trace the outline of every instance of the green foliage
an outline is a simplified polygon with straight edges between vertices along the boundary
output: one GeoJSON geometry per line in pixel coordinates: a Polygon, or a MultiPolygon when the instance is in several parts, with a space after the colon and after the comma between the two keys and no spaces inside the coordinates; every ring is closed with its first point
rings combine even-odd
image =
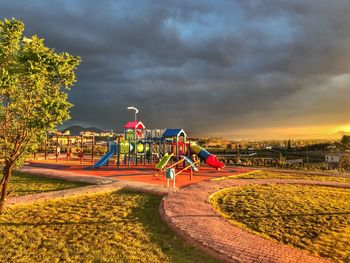
{"type": "Polygon", "coordinates": [[[26,157],[45,134],[46,131],[54,128],[69,118],[69,110],[73,105],[67,101],[68,96],[66,92],[76,81],[75,72],[74,72],[80,61],[79,57],[72,56],[67,53],[55,53],[53,49],[46,47],[43,40],[36,36],[30,38],[22,37],[24,29],[24,23],[15,19],[6,20],[0,22],[0,135],[0,156],[10,163],[21,164],[26,157]]]}
{"type": "Polygon", "coordinates": [[[250,185],[248,186],[232,188],[217,192],[210,200],[214,207],[226,218],[231,222],[265,237],[270,238],[289,245],[306,250],[319,255],[330,258],[336,261],[346,261],[350,256],[350,190],[346,189],[316,186],[296,185],[250,185]]]}
{"type": "Polygon", "coordinates": [[[122,191],[68,198],[55,201],[48,201],[24,206],[8,208],[0,219],[0,262],[218,262],[194,248],[189,246],[180,238],[173,233],[161,219],[158,212],[159,204],[161,200],[160,196],[122,191]]]}
{"type": "Polygon", "coordinates": [[[343,135],[342,140],[341,138],[341,143],[344,149],[350,149],[350,135],[343,135]]]}
{"type": "Polygon", "coordinates": [[[340,165],[342,169],[346,171],[350,171],[350,155],[348,154],[344,155],[340,158],[340,165]]]}
{"type": "Polygon", "coordinates": [[[47,178],[40,177],[33,175],[16,172],[14,172],[11,182],[10,188],[11,196],[16,196],[46,192],[51,191],[55,191],[67,189],[89,185],[88,183],[76,182],[71,182],[63,180],[47,178]]]}

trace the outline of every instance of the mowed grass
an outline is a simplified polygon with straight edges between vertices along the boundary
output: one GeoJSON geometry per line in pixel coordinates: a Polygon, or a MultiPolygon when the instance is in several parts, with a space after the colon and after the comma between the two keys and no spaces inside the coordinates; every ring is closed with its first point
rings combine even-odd
{"type": "Polygon", "coordinates": [[[252,185],[225,189],[214,194],[211,198],[211,202],[215,209],[223,216],[233,223],[258,234],[301,249],[307,250],[313,253],[321,256],[330,258],[336,261],[344,261],[349,262],[350,258],[350,189],[317,186],[295,185],[272,185],[252,185]]]}
{"type": "Polygon", "coordinates": [[[188,245],[171,231],[161,219],[158,213],[161,197],[153,195],[124,191],[119,192],[90,195],[9,208],[4,215],[0,217],[0,262],[153,262],[215,262],[217,261],[188,245]]]}
{"type": "Polygon", "coordinates": [[[16,171],[11,178],[9,190],[10,191],[10,197],[37,193],[50,191],[61,190],[90,185],[82,182],[71,182],[63,180],[46,178],[40,177],[34,175],[21,173],[16,171]]]}
{"type": "Polygon", "coordinates": [[[251,172],[234,175],[233,175],[228,178],[233,179],[238,179],[236,178],[245,179],[298,179],[309,180],[324,181],[330,181],[339,182],[350,183],[350,177],[335,176],[317,175],[308,174],[292,173],[275,172],[269,171],[257,170],[251,172]]]}

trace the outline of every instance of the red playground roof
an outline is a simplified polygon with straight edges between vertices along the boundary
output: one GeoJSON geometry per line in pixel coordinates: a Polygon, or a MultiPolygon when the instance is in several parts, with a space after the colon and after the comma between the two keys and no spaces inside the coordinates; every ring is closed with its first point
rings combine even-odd
{"type": "Polygon", "coordinates": [[[140,121],[131,121],[126,124],[124,126],[125,129],[143,129],[145,128],[144,124],[140,121]]]}

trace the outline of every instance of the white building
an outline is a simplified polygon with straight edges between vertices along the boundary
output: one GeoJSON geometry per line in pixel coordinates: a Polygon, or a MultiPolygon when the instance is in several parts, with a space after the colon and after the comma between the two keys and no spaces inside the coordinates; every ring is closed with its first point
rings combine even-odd
{"type": "Polygon", "coordinates": [[[334,163],[339,164],[341,157],[345,154],[335,153],[329,153],[331,154],[326,154],[325,159],[326,162],[329,163],[334,163]]]}

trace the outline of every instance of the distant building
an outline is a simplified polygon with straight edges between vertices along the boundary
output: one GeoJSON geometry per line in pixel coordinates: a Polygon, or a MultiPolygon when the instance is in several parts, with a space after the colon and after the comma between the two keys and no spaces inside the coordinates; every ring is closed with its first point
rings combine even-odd
{"type": "Polygon", "coordinates": [[[92,131],[82,131],[81,130],[80,135],[87,136],[94,136],[98,133],[96,133],[92,131]]]}
{"type": "Polygon", "coordinates": [[[341,157],[345,154],[339,153],[329,153],[331,154],[326,154],[325,159],[326,162],[328,163],[332,163],[339,164],[341,157]]]}
{"type": "Polygon", "coordinates": [[[102,132],[97,135],[97,136],[104,137],[113,137],[113,131],[109,132],[105,131],[107,132],[102,132]]]}
{"type": "Polygon", "coordinates": [[[79,135],[87,136],[104,137],[113,137],[114,134],[113,131],[104,131],[100,132],[88,131],[83,131],[79,133],[81,134],[79,135]]]}

